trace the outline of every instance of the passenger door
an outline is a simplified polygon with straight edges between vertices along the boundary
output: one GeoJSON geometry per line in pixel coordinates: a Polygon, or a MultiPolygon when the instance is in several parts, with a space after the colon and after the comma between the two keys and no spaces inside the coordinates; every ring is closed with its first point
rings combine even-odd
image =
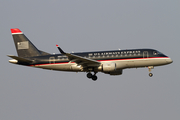
{"type": "Polygon", "coordinates": [[[148,51],[144,51],[143,54],[143,58],[145,59],[149,57],[148,51]]]}
{"type": "Polygon", "coordinates": [[[55,57],[50,57],[49,60],[50,65],[51,64],[55,64],[55,57]]]}

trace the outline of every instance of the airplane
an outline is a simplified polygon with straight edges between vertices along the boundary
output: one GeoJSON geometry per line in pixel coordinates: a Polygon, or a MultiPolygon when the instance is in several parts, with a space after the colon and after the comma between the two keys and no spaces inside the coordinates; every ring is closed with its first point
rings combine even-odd
{"type": "Polygon", "coordinates": [[[151,69],[152,69],[157,66],[160,66],[169,64],[173,62],[171,58],[160,52],[154,49],[133,49],[121,50],[97,51],[92,52],[72,53],[67,53],[62,50],[58,45],[56,45],[58,49],[60,52],[60,54],[50,54],[46,52],[42,51],[35,47],[31,41],[27,38],[21,30],[17,28],[12,28],[11,31],[16,49],[18,56],[10,55],[6,55],[14,59],[9,60],[10,63],[32,67],[45,69],[61,71],[80,72],[86,72],[87,74],[87,78],[91,79],[94,81],[98,80],[97,79],[97,73],[100,72],[111,75],[120,75],[122,74],[124,69],[130,68],[134,68],[147,67],[149,70],[149,76],[152,77],[151,69]]]}

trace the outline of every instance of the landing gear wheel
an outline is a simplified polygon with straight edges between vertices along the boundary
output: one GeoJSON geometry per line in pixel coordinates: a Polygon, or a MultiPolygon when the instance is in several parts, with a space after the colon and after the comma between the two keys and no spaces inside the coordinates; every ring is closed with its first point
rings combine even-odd
{"type": "Polygon", "coordinates": [[[94,81],[98,80],[97,79],[96,73],[98,72],[94,71],[93,70],[94,74],[90,73],[92,72],[90,70],[87,74],[87,78],[92,79],[94,81]]]}
{"type": "Polygon", "coordinates": [[[92,78],[92,80],[96,81],[97,80],[97,76],[95,75],[93,75],[92,78]]]}
{"type": "Polygon", "coordinates": [[[88,73],[87,76],[88,78],[92,78],[93,75],[90,73],[88,73]]]}
{"type": "Polygon", "coordinates": [[[154,75],[151,73],[149,73],[149,76],[152,77],[154,75]]]}

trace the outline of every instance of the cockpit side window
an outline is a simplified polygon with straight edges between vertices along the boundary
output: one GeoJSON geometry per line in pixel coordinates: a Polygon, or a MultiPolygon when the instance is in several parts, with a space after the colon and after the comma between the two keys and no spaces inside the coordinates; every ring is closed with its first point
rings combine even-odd
{"type": "Polygon", "coordinates": [[[153,51],[153,55],[158,55],[158,52],[157,51],[153,51]]]}
{"type": "Polygon", "coordinates": [[[153,51],[153,55],[163,54],[161,52],[157,51],[153,51]]]}

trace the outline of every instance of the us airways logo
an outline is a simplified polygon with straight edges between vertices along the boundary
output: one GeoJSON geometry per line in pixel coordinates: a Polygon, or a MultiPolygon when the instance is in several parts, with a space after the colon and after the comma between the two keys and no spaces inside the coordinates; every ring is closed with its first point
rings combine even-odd
{"type": "Polygon", "coordinates": [[[17,46],[18,50],[25,49],[29,49],[29,42],[27,41],[23,41],[25,42],[17,42],[17,46]]]}

